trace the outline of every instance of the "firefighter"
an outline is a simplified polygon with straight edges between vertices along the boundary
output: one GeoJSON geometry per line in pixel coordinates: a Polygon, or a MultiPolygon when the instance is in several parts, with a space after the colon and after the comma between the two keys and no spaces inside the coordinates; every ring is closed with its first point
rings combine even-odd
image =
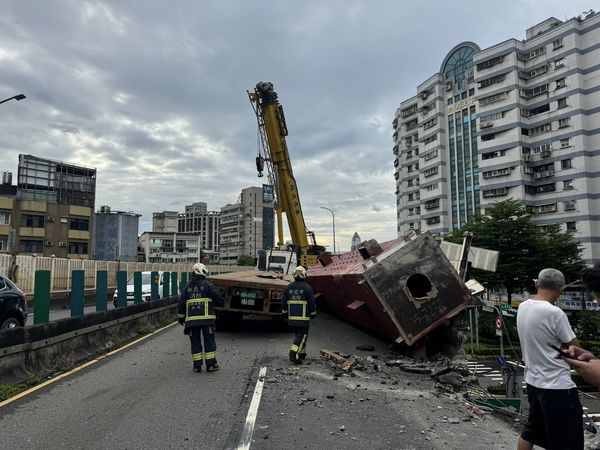
{"type": "Polygon", "coordinates": [[[288,322],[294,331],[294,340],[289,353],[289,360],[295,364],[300,364],[306,357],[306,343],[310,324],[310,320],[316,317],[316,308],[314,296],[312,288],[305,280],[307,276],[305,268],[299,265],[293,272],[295,281],[291,282],[283,291],[282,313],[286,314],[288,318],[288,322]]]}
{"type": "Polygon", "coordinates": [[[218,291],[210,281],[206,280],[208,273],[207,267],[200,262],[193,265],[191,279],[186,288],[182,291],[178,304],[178,322],[184,326],[184,333],[190,336],[192,358],[194,371],[201,372],[204,358],[207,372],[212,372],[219,369],[216,358],[215,323],[216,316],[214,306],[222,306],[223,302],[221,296],[218,291]],[[202,344],[202,336],[204,341],[204,352],[202,344]]]}

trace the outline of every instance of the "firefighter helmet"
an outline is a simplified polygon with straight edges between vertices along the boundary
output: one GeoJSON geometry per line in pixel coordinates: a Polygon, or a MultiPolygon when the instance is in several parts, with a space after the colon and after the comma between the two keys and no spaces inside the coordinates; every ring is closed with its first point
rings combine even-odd
{"type": "Polygon", "coordinates": [[[293,277],[303,279],[307,277],[306,269],[302,266],[298,266],[294,269],[293,273],[293,277]]]}
{"type": "Polygon", "coordinates": [[[200,263],[197,263],[193,265],[193,273],[197,274],[198,275],[207,276],[208,274],[208,270],[206,266],[204,264],[200,263]]]}

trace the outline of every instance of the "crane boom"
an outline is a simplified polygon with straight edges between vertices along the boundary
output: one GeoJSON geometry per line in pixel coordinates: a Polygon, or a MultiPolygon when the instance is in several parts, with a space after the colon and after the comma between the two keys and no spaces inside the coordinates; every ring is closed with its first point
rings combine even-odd
{"type": "Polygon", "coordinates": [[[323,251],[324,247],[316,245],[314,233],[307,230],[303,214],[296,182],[293,173],[285,137],[287,136],[288,132],[283,109],[278,100],[278,96],[270,82],[258,82],[253,92],[248,92],[249,97],[256,115],[258,123],[262,151],[257,158],[257,168],[261,177],[262,162],[266,162],[269,174],[269,181],[273,185],[278,227],[278,244],[283,245],[282,213],[285,212],[290,233],[293,244],[300,249],[300,260],[303,265],[311,265],[316,263],[318,255],[323,251]]]}

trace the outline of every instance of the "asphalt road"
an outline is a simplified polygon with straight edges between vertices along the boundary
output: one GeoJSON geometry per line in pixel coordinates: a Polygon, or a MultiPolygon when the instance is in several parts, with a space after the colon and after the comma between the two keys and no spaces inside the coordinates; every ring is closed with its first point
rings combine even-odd
{"type": "Polygon", "coordinates": [[[386,367],[383,361],[400,357],[387,349],[387,344],[325,313],[313,322],[308,342],[309,361],[301,366],[291,365],[286,358],[293,335],[285,326],[257,321],[244,322],[241,328],[217,331],[217,356],[222,370],[214,373],[193,373],[188,340],[179,325],[170,326],[145,340],[43,388],[0,409],[0,441],[3,448],[30,449],[67,448],[105,449],[187,448],[210,449],[237,448],[244,434],[246,421],[260,370],[265,367],[264,385],[252,437],[251,449],[307,448],[354,449],[503,449],[516,447],[517,433],[506,423],[488,414],[476,415],[459,396],[439,390],[429,376],[401,372],[398,367],[386,367]],[[317,354],[320,347],[371,358],[353,375],[334,375],[331,365],[317,354]],[[374,345],[373,352],[358,352],[356,345],[374,345]]]}

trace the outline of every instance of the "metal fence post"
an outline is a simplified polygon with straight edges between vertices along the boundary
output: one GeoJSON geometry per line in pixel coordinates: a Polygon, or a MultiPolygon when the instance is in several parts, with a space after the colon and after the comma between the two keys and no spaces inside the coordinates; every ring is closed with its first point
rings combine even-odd
{"type": "Polygon", "coordinates": [[[157,271],[152,271],[151,274],[151,299],[152,301],[160,299],[159,298],[159,272],[157,271]]]}
{"type": "Polygon", "coordinates": [[[170,282],[169,284],[170,278],[170,272],[166,271],[164,272],[163,273],[163,287],[162,298],[166,298],[170,297],[170,282]]]}
{"type": "Polygon", "coordinates": [[[39,270],[35,272],[34,282],[35,280],[34,297],[34,324],[49,323],[50,292],[50,280],[51,272],[47,270],[39,270]]]}
{"type": "Polygon", "coordinates": [[[178,276],[177,272],[171,272],[171,296],[175,296],[174,297],[178,295],[178,276]]]}
{"type": "Polygon", "coordinates": [[[73,270],[71,276],[72,276],[71,291],[70,299],[71,307],[71,317],[83,316],[84,312],[84,299],[85,277],[85,270],[73,270]]]}
{"type": "Polygon", "coordinates": [[[137,271],[133,273],[134,279],[134,304],[138,304],[142,303],[142,273],[138,271],[137,271]]]}
{"type": "Polygon", "coordinates": [[[107,311],[107,294],[108,278],[108,274],[107,270],[100,270],[96,272],[96,311],[107,311]]]}
{"type": "Polygon", "coordinates": [[[127,270],[117,270],[117,307],[127,307],[127,270]]]}
{"type": "Polygon", "coordinates": [[[188,273],[186,272],[182,272],[181,277],[181,282],[180,293],[187,287],[188,281],[188,273]]]}

